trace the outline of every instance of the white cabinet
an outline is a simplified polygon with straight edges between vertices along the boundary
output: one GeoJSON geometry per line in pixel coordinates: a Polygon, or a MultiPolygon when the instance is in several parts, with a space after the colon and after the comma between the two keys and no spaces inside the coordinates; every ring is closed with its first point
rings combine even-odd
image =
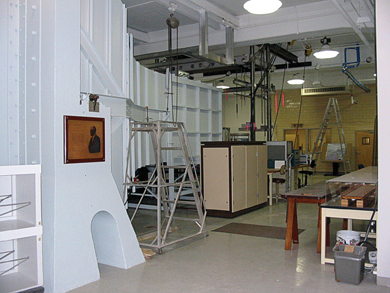
{"type": "Polygon", "coordinates": [[[42,234],[41,211],[41,165],[16,165],[14,166],[0,166],[0,293],[18,292],[38,287],[43,285],[42,254],[42,234]]]}
{"type": "Polygon", "coordinates": [[[262,142],[202,142],[201,148],[202,160],[202,188],[208,215],[231,217],[259,208],[266,204],[267,200],[267,146],[262,142]]]}

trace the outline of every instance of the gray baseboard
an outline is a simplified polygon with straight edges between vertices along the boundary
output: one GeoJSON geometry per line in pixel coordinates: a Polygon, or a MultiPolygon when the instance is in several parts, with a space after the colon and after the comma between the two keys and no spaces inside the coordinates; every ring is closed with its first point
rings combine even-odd
{"type": "Polygon", "coordinates": [[[377,276],[377,285],[379,286],[390,287],[390,278],[382,277],[377,276]]]}

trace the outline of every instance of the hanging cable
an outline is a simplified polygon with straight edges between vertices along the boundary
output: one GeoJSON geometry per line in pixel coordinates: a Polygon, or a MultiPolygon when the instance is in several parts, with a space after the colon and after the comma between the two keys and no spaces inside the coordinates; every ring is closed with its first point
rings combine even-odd
{"type": "MultiPolygon", "coordinates": [[[[174,14],[176,7],[175,3],[171,3],[168,9],[171,13],[169,18],[166,21],[168,28],[168,43],[169,63],[169,67],[168,98],[171,97],[172,119],[172,121],[177,121],[178,103],[178,28],[180,24],[179,20],[174,16],[174,14]],[[176,108],[174,104],[174,99],[172,85],[173,60],[172,39],[172,29],[176,29],[176,35],[177,39],[176,44],[176,70],[175,68],[176,76],[176,108]],[[176,109],[176,116],[175,114],[176,109]]],[[[169,101],[166,102],[169,104],[169,101]]]]}
{"type": "Polygon", "coordinates": [[[176,31],[176,71],[175,69],[176,75],[176,117],[175,122],[178,122],[178,109],[179,91],[178,92],[179,85],[178,81],[179,75],[179,42],[179,34],[178,30],[179,28],[177,26],[176,31]]]}
{"type": "MultiPolygon", "coordinates": [[[[280,96],[278,101],[278,105],[280,105],[282,99],[284,87],[285,75],[287,67],[287,61],[285,61],[285,65],[283,73],[282,83],[280,96]]],[[[273,138],[275,130],[278,116],[280,110],[276,112],[275,120],[274,121],[274,125],[272,135],[273,138]]],[[[287,46],[286,50],[288,51],[289,47],[289,44],[287,44],[287,46]]]]}
{"type": "MultiPolygon", "coordinates": [[[[301,94],[300,100],[300,104],[298,117],[298,121],[296,127],[296,133],[294,141],[294,143],[293,147],[300,147],[295,144],[297,144],[298,132],[300,120],[302,107],[302,102],[303,98],[301,94]]],[[[305,80],[305,71],[306,57],[307,57],[305,52],[304,65],[303,80],[305,80]]],[[[302,89],[304,85],[305,84],[302,84],[302,89]]]]}

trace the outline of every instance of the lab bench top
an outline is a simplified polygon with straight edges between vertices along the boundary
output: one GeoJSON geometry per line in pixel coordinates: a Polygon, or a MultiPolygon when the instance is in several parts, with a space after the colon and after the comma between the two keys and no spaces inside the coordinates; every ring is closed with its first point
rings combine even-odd
{"type": "Polygon", "coordinates": [[[284,193],[281,194],[281,197],[285,198],[289,197],[304,198],[315,198],[320,199],[325,197],[330,199],[330,194],[327,194],[326,189],[326,181],[322,181],[311,185],[284,193]]]}
{"type": "Polygon", "coordinates": [[[364,183],[377,184],[378,180],[378,168],[375,166],[371,166],[369,167],[363,168],[359,170],[325,181],[328,182],[333,182],[352,183],[364,183]]]}

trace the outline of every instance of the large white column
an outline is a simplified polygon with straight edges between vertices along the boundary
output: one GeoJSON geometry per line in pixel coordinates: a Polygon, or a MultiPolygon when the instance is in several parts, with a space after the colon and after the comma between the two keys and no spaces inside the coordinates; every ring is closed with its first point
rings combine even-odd
{"type": "Polygon", "coordinates": [[[144,262],[144,258],[111,173],[111,120],[110,109],[101,105],[100,112],[89,112],[87,103],[80,103],[80,29],[80,0],[51,0],[53,1],[42,1],[42,124],[42,197],[44,233],[43,237],[44,257],[44,280],[45,292],[64,292],[99,279],[99,270],[96,263],[100,262],[123,268],[127,268],[144,262]],[[64,115],[105,118],[105,162],[64,164],[64,115]]]}
{"type": "Polygon", "coordinates": [[[378,267],[377,284],[380,285],[390,287],[390,251],[389,247],[390,239],[389,227],[390,219],[390,197],[389,193],[390,189],[390,182],[388,178],[390,173],[390,153],[389,149],[390,143],[390,136],[387,128],[390,123],[390,105],[388,96],[390,92],[390,84],[388,80],[390,64],[389,52],[390,46],[390,37],[389,33],[390,21],[389,13],[390,9],[390,2],[387,0],[376,0],[376,7],[377,68],[378,92],[378,136],[379,140],[378,145],[379,164],[378,191],[379,204],[378,213],[378,237],[377,241],[378,255],[378,267]]]}

